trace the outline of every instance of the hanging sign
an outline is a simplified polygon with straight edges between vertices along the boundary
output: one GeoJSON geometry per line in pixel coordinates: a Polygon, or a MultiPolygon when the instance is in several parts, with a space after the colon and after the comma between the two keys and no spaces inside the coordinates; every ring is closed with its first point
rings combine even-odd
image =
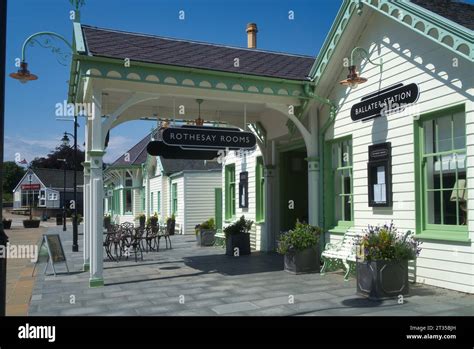
{"type": "Polygon", "coordinates": [[[241,131],[237,129],[208,127],[171,127],[163,129],[162,139],[165,144],[171,146],[178,146],[190,148],[204,148],[225,149],[234,150],[246,148],[253,148],[256,144],[256,138],[253,133],[241,131]]]}
{"type": "Polygon", "coordinates": [[[161,141],[150,141],[147,146],[147,151],[149,155],[156,156],[160,156],[166,159],[177,159],[200,160],[210,160],[219,157],[218,150],[190,149],[183,149],[180,147],[167,145],[161,141]]]}
{"type": "Polygon", "coordinates": [[[402,111],[409,104],[416,102],[419,96],[419,90],[417,84],[413,83],[406,85],[400,83],[372,94],[363,97],[360,102],[352,106],[351,111],[351,119],[354,121],[371,119],[376,117],[389,115],[389,114],[402,111]]]}
{"type": "Polygon", "coordinates": [[[41,186],[39,185],[41,184],[22,184],[21,186],[21,190],[39,190],[41,186]]]}

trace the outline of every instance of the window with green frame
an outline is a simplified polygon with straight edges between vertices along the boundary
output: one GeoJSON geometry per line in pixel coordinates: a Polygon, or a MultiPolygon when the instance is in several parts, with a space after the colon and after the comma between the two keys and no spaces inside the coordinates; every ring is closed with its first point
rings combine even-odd
{"type": "Polygon", "coordinates": [[[154,194],[152,191],[150,194],[150,214],[153,214],[154,212],[154,194]]]}
{"type": "Polygon", "coordinates": [[[158,191],[157,194],[157,212],[160,213],[161,213],[161,191],[158,191]]]}
{"type": "Polygon", "coordinates": [[[456,107],[423,116],[415,124],[416,167],[417,199],[417,231],[428,237],[452,240],[468,240],[467,219],[467,186],[466,170],[467,166],[466,147],[466,119],[463,107],[456,107]]]}
{"type": "Polygon", "coordinates": [[[178,192],[177,183],[173,183],[172,186],[172,214],[177,215],[178,209],[178,192]]]}
{"type": "Polygon", "coordinates": [[[234,218],[236,214],[235,191],[236,190],[235,183],[235,164],[225,165],[225,219],[228,220],[234,218]]]}
{"type": "Polygon", "coordinates": [[[125,188],[123,192],[123,213],[126,214],[131,214],[133,209],[132,202],[133,192],[133,188],[129,188],[133,186],[133,181],[131,176],[128,171],[126,171],[125,178],[125,188]]]}
{"type": "Polygon", "coordinates": [[[111,210],[113,214],[120,214],[120,190],[113,190],[112,205],[111,210]]]}
{"type": "Polygon", "coordinates": [[[263,159],[260,155],[256,160],[256,169],[255,173],[256,181],[256,222],[263,222],[265,218],[265,200],[264,195],[265,197],[264,180],[264,168],[263,159]]]}
{"type": "Polygon", "coordinates": [[[145,193],[145,189],[146,188],[142,187],[140,192],[141,200],[141,211],[144,212],[146,207],[145,193]]]}
{"type": "Polygon", "coordinates": [[[352,138],[344,138],[331,141],[327,143],[325,151],[325,207],[328,209],[325,211],[326,223],[326,227],[330,229],[335,229],[339,228],[344,230],[353,225],[353,184],[352,161],[352,138]]]}

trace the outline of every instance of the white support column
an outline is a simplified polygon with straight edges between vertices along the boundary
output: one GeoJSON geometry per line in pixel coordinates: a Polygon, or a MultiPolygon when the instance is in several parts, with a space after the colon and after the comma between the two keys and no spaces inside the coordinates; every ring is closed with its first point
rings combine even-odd
{"type": "Polygon", "coordinates": [[[85,160],[83,165],[84,167],[84,175],[83,198],[83,214],[84,218],[83,231],[83,271],[90,271],[90,252],[91,248],[90,246],[91,224],[91,212],[90,189],[90,164],[88,152],[90,148],[91,143],[89,138],[90,134],[88,130],[90,126],[90,123],[86,117],[85,130],[85,160]]]}
{"type": "Polygon", "coordinates": [[[315,226],[319,226],[319,206],[320,164],[318,144],[318,111],[314,106],[309,112],[309,125],[311,136],[310,142],[306,143],[308,158],[307,156],[308,168],[308,216],[309,224],[315,226]]]}
{"type": "Polygon", "coordinates": [[[89,163],[85,161],[84,166],[84,176],[83,199],[83,213],[84,217],[83,232],[83,260],[84,258],[83,267],[84,271],[90,271],[90,234],[91,230],[90,209],[91,204],[90,201],[90,174],[89,163]]]}
{"type": "Polygon", "coordinates": [[[264,169],[265,198],[265,233],[261,237],[261,251],[272,251],[276,248],[275,243],[276,235],[275,237],[276,229],[275,218],[276,202],[274,194],[276,190],[274,183],[274,176],[276,168],[273,164],[269,165],[266,165],[264,169]]]}
{"type": "Polygon", "coordinates": [[[90,214],[91,224],[90,278],[89,283],[90,287],[98,287],[104,285],[103,272],[103,198],[104,194],[103,177],[103,163],[102,159],[104,154],[104,143],[102,138],[101,105],[101,91],[93,91],[93,115],[89,124],[91,136],[91,149],[88,153],[90,160],[90,195],[91,209],[90,214]]]}

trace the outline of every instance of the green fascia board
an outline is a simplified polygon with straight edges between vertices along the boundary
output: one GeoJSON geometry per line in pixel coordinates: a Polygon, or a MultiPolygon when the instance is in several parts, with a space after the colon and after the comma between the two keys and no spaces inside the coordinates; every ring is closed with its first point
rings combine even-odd
{"type": "Polygon", "coordinates": [[[78,53],[87,53],[83,35],[81,24],[77,22],[76,21],[73,25],[74,38],[75,50],[78,53]]]}
{"type": "MultiPolygon", "coordinates": [[[[326,37],[323,45],[310,71],[309,76],[314,77],[319,67],[324,60],[327,55],[328,50],[334,41],[334,37],[339,28],[342,21],[346,16],[346,12],[351,1],[352,0],[344,0],[338,12],[329,32],[326,37]]],[[[338,41],[340,40],[341,36],[340,36],[338,41]]]]}
{"type": "Polygon", "coordinates": [[[69,91],[69,101],[75,101],[79,97],[78,93],[82,90],[83,78],[88,77],[102,79],[137,82],[170,86],[177,86],[210,90],[223,91],[250,94],[257,94],[276,97],[288,98],[309,99],[304,92],[304,87],[305,81],[266,77],[261,76],[217,71],[208,70],[142,62],[135,61],[131,61],[131,66],[127,68],[123,65],[123,60],[111,58],[80,55],[74,56],[80,63],[78,77],[73,81],[78,80],[77,83],[70,82],[69,91]],[[106,76],[108,71],[117,71],[122,77],[110,77],[106,76]],[[100,76],[85,74],[90,69],[97,69],[101,74],[100,76]],[[140,80],[125,78],[129,73],[134,73],[140,76],[140,80]],[[158,77],[160,81],[150,81],[144,79],[149,75],[153,75],[158,77]],[[176,83],[163,81],[168,77],[174,78],[176,83]],[[212,86],[199,86],[202,81],[207,81],[212,86]],[[183,84],[183,80],[191,80],[194,85],[190,84],[183,84]],[[243,89],[231,89],[235,85],[240,85],[243,89]],[[227,88],[216,87],[220,83],[225,84],[227,88]],[[249,90],[250,87],[256,87],[257,91],[249,90]],[[278,93],[283,89],[286,93],[278,93]]]}
{"type": "Polygon", "coordinates": [[[363,3],[381,14],[396,21],[400,24],[448,49],[456,54],[467,58],[472,61],[474,57],[474,45],[473,32],[466,28],[451,21],[424,8],[406,1],[400,1],[380,0],[378,7],[365,1],[363,3]],[[390,14],[396,10],[402,11],[405,15],[408,14],[415,17],[411,24],[404,22],[403,18],[395,17],[390,14]],[[462,44],[469,46],[470,53],[468,56],[455,48],[462,44]],[[448,45],[442,41],[445,36],[442,33],[451,35],[454,41],[453,46],[448,45]],[[426,34],[433,28],[439,32],[438,38],[426,34]],[[424,31],[419,30],[414,26],[420,21],[423,23],[424,31]],[[389,8],[388,12],[383,11],[381,7],[386,4],[389,8]]]}

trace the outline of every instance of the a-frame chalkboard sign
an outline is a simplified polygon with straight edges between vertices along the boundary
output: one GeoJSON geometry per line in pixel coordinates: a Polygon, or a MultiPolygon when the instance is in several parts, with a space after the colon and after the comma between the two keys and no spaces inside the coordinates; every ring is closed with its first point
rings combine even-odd
{"type": "Polygon", "coordinates": [[[59,234],[43,234],[42,241],[40,247],[40,252],[44,245],[47,249],[48,255],[48,259],[44,271],[45,275],[49,264],[52,267],[54,275],[56,276],[55,263],[65,263],[68,274],[69,272],[67,263],[66,258],[59,234]]]}

